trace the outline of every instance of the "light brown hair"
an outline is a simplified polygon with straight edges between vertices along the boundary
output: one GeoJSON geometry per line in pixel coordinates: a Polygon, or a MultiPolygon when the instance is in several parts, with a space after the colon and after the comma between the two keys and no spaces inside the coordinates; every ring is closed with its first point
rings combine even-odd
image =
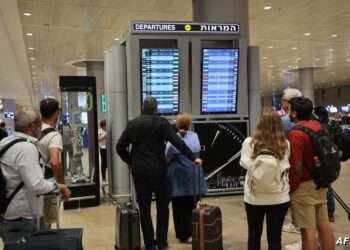
{"type": "Polygon", "coordinates": [[[182,134],[186,134],[186,133],[190,128],[192,123],[192,119],[190,115],[191,114],[189,114],[185,112],[181,112],[177,115],[176,120],[176,127],[178,131],[179,131],[182,136],[185,136],[182,134]]]}
{"type": "Polygon", "coordinates": [[[281,119],[277,113],[270,108],[265,108],[263,111],[255,133],[252,140],[252,145],[254,149],[252,158],[255,159],[259,155],[266,151],[272,153],[277,159],[282,160],[286,151],[288,146],[285,138],[284,133],[283,127],[281,119]]]}

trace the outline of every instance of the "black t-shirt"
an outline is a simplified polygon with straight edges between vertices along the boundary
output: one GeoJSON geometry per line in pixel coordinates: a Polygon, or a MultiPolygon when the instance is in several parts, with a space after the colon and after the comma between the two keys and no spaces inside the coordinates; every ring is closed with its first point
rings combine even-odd
{"type": "Polygon", "coordinates": [[[0,128],[0,140],[1,140],[6,137],[8,136],[8,134],[6,130],[2,128],[0,128]]]}

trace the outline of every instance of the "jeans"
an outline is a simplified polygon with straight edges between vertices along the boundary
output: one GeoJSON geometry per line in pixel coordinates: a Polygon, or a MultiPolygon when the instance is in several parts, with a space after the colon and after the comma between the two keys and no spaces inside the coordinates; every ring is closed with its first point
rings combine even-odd
{"type": "Polygon", "coordinates": [[[14,221],[6,220],[1,220],[0,225],[0,236],[2,239],[4,243],[12,241],[20,240],[21,238],[29,236],[34,232],[37,230],[36,224],[34,220],[28,219],[19,219],[14,221]]]}
{"type": "Polygon", "coordinates": [[[102,180],[105,181],[106,181],[106,177],[107,163],[107,149],[100,148],[101,162],[101,168],[102,180]]]}
{"type": "Polygon", "coordinates": [[[144,238],[144,242],[146,249],[154,249],[157,244],[159,249],[167,247],[168,222],[169,220],[169,210],[168,206],[169,202],[169,197],[165,180],[165,173],[162,171],[152,171],[142,174],[133,174],[137,196],[140,212],[140,216],[141,226],[144,238]],[[156,237],[156,241],[154,238],[154,230],[152,222],[151,210],[152,194],[154,193],[156,200],[157,216],[156,237]]]}
{"type": "Polygon", "coordinates": [[[334,216],[335,210],[335,202],[333,192],[329,189],[328,188],[327,197],[327,204],[328,212],[328,216],[334,216]]]}
{"type": "Polygon", "coordinates": [[[260,245],[261,237],[263,229],[263,221],[266,214],[267,231],[268,249],[271,250],[281,250],[281,233],[284,219],[288,209],[290,202],[276,205],[252,205],[245,203],[246,210],[248,223],[248,250],[260,250],[260,245]]]}

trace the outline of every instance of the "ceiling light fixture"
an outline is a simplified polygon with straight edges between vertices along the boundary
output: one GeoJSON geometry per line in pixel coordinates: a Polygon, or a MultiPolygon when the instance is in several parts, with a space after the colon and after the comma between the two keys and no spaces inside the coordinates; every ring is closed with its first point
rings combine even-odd
{"type": "Polygon", "coordinates": [[[350,59],[345,60],[348,62],[350,62],[350,59]]]}
{"type": "Polygon", "coordinates": [[[271,49],[275,48],[272,46],[267,47],[270,49],[271,49]]]}
{"type": "Polygon", "coordinates": [[[271,68],[273,68],[275,66],[271,64],[271,65],[268,66],[271,68]]]}
{"type": "Polygon", "coordinates": [[[33,36],[33,34],[31,33],[26,33],[26,36],[33,36]]]}
{"type": "Polygon", "coordinates": [[[310,32],[306,32],[305,34],[304,32],[304,36],[310,36],[312,34],[310,32]]]}
{"type": "Polygon", "coordinates": [[[300,58],[296,58],[297,61],[300,61],[302,59],[300,58]]]}
{"type": "Polygon", "coordinates": [[[33,61],[34,60],[36,59],[33,57],[28,58],[33,61]]]}
{"type": "Polygon", "coordinates": [[[293,50],[297,50],[299,48],[295,47],[290,48],[293,50]]]}
{"type": "Polygon", "coordinates": [[[262,59],[265,60],[268,58],[265,56],[263,56],[262,59]]]}
{"type": "Polygon", "coordinates": [[[333,38],[335,38],[339,35],[335,34],[332,34],[331,37],[333,38]]]}
{"type": "Polygon", "coordinates": [[[319,58],[314,59],[317,61],[318,61],[322,60],[319,58]]]}
{"type": "Polygon", "coordinates": [[[36,68],[36,65],[31,65],[32,68],[36,68]]]}
{"type": "Polygon", "coordinates": [[[335,72],[331,72],[332,75],[335,75],[335,72]]]}
{"type": "Polygon", "coordinates": [[[26,12],[25,11],[24,16],[31,16],[32,14],[28,12],[26,12]]]}
{"type": "Polygon", "coordinates": [[[28,50],[34,50],[34,48],[33,47],[29,47],[28,50]]]}
{"type": "Polygon", "coordinates": [[[115,41],[119,41],[121,39],[117,38],[114,38],[115,41]]]}
{"type": "Polygon", "coordinates": [[[264,10],[268,10],[272,9],[272,6],[266,5],[268,6],[264,6],[264,10]]]}
{"type": "Polygon", "coordinates": [[[335,50],[331,48],[331,49],[328,50],[331,52],[333,52],[335,50]]]}

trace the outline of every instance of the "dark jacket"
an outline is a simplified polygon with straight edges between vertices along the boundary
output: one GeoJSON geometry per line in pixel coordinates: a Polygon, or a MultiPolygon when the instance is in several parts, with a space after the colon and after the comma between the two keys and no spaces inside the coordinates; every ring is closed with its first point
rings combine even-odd
{"type": "Polygon", "coordinates": [[[6,137],[8,136],[8,134],[6,130],[2,128],[0,128],[0,140],[1,140],[6,137]]]}
{"type": "Polygon", "coordinates": [[[158,170],[165,171],[166,166],[165,155],[165,150],[166,142],[170,142],[183,154],[192,161],[196,159],[191,151],[181,139],[177,135],[175,131],[165,118],[155,115],[141,115],[128,123],[127,127],[122,134],[116,146],[117,152],[123,161],[132,166],[133,173],[135,174],[148,172],[150,170],[158,170]]]}

